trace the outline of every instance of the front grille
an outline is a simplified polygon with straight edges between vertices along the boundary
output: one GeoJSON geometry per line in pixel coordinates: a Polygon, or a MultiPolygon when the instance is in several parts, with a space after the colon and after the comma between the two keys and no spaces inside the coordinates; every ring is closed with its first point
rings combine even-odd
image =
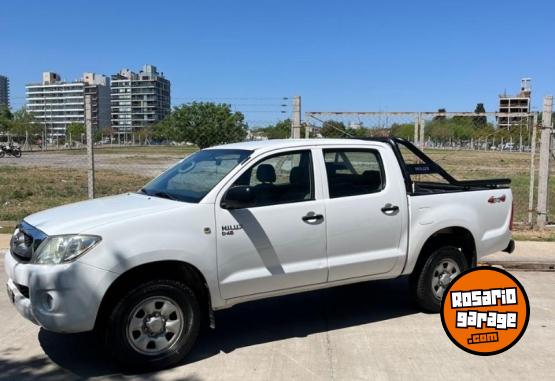
{"type": "Polygon", "coordinates": [[[15,259],[21,262],[29,262],[31,259],[34,252],[47,237],[47,235],[38,229],[30,225],[23,220],[18,226],[10,242],[10,252],[15,259]]]}

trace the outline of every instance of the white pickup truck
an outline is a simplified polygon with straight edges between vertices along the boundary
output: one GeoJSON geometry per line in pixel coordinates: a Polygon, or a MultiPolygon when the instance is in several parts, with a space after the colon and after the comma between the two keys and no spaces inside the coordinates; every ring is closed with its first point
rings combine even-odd
{"type": "Polygon", "coordinates": [[[425,310],[438,311],[445,286],[458,274],[474,265],[481,256],[503,250],[511,252],[512,194],[506,179],[459,182],[406,140],[391,138],[362,140],[281,140],[238,143],[205,149],[183,159],[137,192],[76,203],[29,215],[18,225],[5,258],[8,294],[20,314],[49,331],[72,333],[96,329],[111,354],[129,367],[165,368],[181,361],[194,344],[203,321],[214,327],[214,311],[252,300],[370,280],[409,276],[417,303],[425,310]],[[433,174],[442,181],[422,181],[433,174]]]}

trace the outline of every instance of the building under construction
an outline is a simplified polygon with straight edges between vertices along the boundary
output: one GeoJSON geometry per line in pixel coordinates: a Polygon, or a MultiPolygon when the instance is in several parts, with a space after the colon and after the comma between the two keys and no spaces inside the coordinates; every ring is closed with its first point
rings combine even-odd
{"type": "Polygon", "coordinates": [[[498,128],[506,128],[508,129],[513,126],[516,126],[527,123],[526,116],[521,115],[524,113],[529,113],[531,109],[531,78],[523,78],[521,81],[521,85],[519,94],[515,96],[506,95],[506,93],[499,96],[499,107],[498,112],[504,114],[510,114],[506,116],[499,116],[497,119],[497,124],[498,128]]]}

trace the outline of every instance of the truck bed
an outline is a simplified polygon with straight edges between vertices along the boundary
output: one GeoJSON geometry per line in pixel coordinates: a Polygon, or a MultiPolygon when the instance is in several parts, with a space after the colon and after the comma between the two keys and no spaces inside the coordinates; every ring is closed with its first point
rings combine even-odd
{"type": "Polygon", "coordinates": [[[462,181],[453,184],[449,183],[417,181],[413,181],[412,195],[416,196],[420,195],[424,195],[444,193],[462,192],[477,191],[495,189],[503,189],[510,188],[504,183],[499,183],[497,179],[495,180],[462,181]]]}

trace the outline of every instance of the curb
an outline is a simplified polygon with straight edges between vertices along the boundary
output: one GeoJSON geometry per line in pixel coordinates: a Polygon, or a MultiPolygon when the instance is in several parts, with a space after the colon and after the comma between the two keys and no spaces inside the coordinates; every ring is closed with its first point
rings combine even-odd
{"type": "Polygon", "coordinates": [[[543,262],[536,262],[514,261],[486,261],[488,260],[478,262],[478,266],[488,266],[501,267],[508,270],[535,271],[555,272],[555,263],[543,262]]]}

